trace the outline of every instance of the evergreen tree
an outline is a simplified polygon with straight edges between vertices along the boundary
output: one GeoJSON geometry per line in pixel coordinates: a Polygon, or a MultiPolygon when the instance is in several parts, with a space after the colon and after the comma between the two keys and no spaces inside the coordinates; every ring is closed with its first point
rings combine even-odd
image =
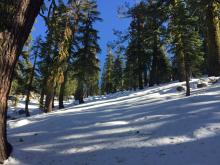
{"type": "Polygon", "coordinates": [[[193,14],[199,16],[200,18],[201,19],[196,22],[200,24],[203,31],[203,35],[205,43],[207,54],[207,62],[208,72],[209,76],[219,76],[220,74],[220,11],[219,13],[220,6],[220,2],[217,0],[203,0],[191,1],[187,0],[187,3],[190,4],[194,12],[193,14]]]}
{"type": "Polygon", "coordinates": [[[30,35],[24,46],[21,55],[19,57],[18,61],[15,67],[13,79],[11,88],[10,93],[10,94],[14,95],[21,94],[25,94],[26,87],[27,83],[26,82],[28,81],[28,77],[30,65],[31,61],[30,63],[31,44],[31,37],[30,35]]]}
{"type": "Polygon", "coordinates": [[[131,15],[132,21],[130,25],[130,32],[129,34],[130,38],[127,49],[126,54],[126,61],[125,77],[127,77],[124,83],[136,90],[138,84],[139,89],[141,89],[149,84],[149,86],[153,86],[153,85],[168,81],[170,80],[170,65],[166,55],[164,47],[165,44],[163,40],[166,33],[164,24],[167,19],[167,9],[168,11],[167,3],[163,1],[152,1],[150,0],[145,2],[143,1],[137,4],[127,12],[131,15]]]}
{"type": "Polygon", "coordinates": [[[131,60],[130,63],[132,63],[133,69],[133,77],[137,77],[134,75],[137,75],[138,81],[138,85],[139,89],[143,89],[144,83],[143,85],[143,80],[144,68],[147,58],[146,51],[145,34],[146,30],[145,23],[145,12],[146,6],[144,2],[140,2],[140,3],[129,10],[129,14],[131,15],[132,21],[130,25],[130,34],[131,38],[130,43],[129,43],[132,48],[127,50],[131,50],[131,52],[127,52],[127,60],[131,60]],[[134,57],[129,57],[129,56],[133,56],[134,57]]]}
{"type": "Polygon", "coordinates": [[[65,70],[67,66],[66,62],[69,56],[69,46],[70,42],[72,39],[72,31],[70,27],[70,19],[67,13],[67,9],[63,2],[59,0],[59,4],[53,13],[52,17],[50,21],[50,29],[48,34],[48,38],[50,38],[54,40],[54,45],[52,45],[51,58],[52,62],[50,66],[49,65],[50,69],[48,69],[47,78],[47,85],[46,98],[44,110],[46,112],[51,112],[53,107],[53,102],[55,94],[55,91],[60,84],[64,81],[64,70],[65,70]]]}
{"type": "Polygon", "coordinates": [[[112,93],[114,92],[114,88],[113,75],[114,59],[113,52],[112,54],[112,49],[109,45],[108,48],[108,54],[107,54],[103,70],[102,79],[101,90],[103,94],[105,93],[110,94],[108,93],[112,93]]]}
{"type": "Polygon", "coordinates": [[[201,37],[200,39],[199,33],[195,25],[196,25],[198,19],[195,15],[194,17],[190,9],[190,5],[185,3],[180,0],[177,0],[173,2],[173,16],[171,20],[172,22],[170,23],[171,33],[174,42],[172,45],[172,49],[176,56],[182,56],[180,57],[182,58],[178,57],[178,62],[180,62],[184,64],[184,65],[180,67],[184,67],[184,73],[186,84],[187,89],[186,94],[188,97],[190,94],[190,83],[189,85],[190,78],[192,74],[193,68],[198,67],[203,59],[202,46],[201,37]]]}
{"type": "Polygon", "coordinates": [[[26,92],[25,110],[27,118],[29,115],[30,117],[30,114],[28,108],[29,103],[30,99],[30,93],[33,89],[33,82],[35,74],[36,67],[37,61],[37,59],[41,52],[40,53],[41,49],[41,37],[38,37],[35,42],[33,46],[32,45],[33,59],[30,60],[33,60],[33,65],[31,65],[28,78],[26,92]]]}
{"type": "Polygon", "coordinates": [[[121,91],[123,88],[123,63],[121,58],[118,54],[115,60],[114,59],[113,70],[113,78],[112,83],[113,81],[113,86],[114,92],[121,91]]]}
{"type": "Polygon", "coordinates": [[[76,54],[74,61],[75,76],[77,81],[77,88],[75,94],[75,98],[77,101],[78,99],[80,104],[84,102],[83,98],[89,93],[93,91],[93,89],[98,88],[99,66],[99,61],[96,55],[100,52],[100,48],[98,44],[98,38],[99,40],[98,32],[94,27],[94,23],[101,20],[99,17],[100,14],[97,9],[97,2],[93,0],[87,0],[83,3],[85,3],[83,10],[83,18],[80,24],[79,28],[78,41],[80,46],[76,54]]]}
{"type": "Polygon", "coordinates": [[[79,27],[79,23],[83,17],[82,15],[83,9],[85,4],[83,1],[79,0],[69,0],[68,3],[67,12],[69,13],[71,25],[72,33],[72,38],[69,45],[69,51],[68,49],[69,55],[69,56],[66,60],[66,62],[65,62],[67,66],[65,70],[64,68],[63,78],[64,77],[63,81],[61,84],[59,94],[59,109],[64,108],[64,104],[63,103],[64,97],[66,94],[65,92],[67,87],[66,84],[67,84],[69,80],[68,79],[69,72],[73,70],[74,68],[72,62],[73,61],[72,59],[74,58],[76,49],[74,49],[77,41],[76,40],[76,35],[78,31],[79,27]]]}

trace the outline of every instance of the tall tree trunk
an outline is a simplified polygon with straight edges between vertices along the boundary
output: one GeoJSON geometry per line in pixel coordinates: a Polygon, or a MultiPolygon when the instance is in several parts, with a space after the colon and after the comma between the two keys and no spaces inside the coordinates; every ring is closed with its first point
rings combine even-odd
{"type": "Polygon", "coordinates": [[[143,88],[143,77],[142,70],[139,69],[138,74],[138,80],[139,84],[137,85],[139,85],[139,89],[142,90],[143,88]]]}
{"type": "Polygon", "coordinates": [[[43,0],[34,0],[36,1],[28,0],[12,0],[10,1],[3,1],[0,7],[0,18],[1,22],[0,25],[0,117],[0,163],[3,163],[4,160],[7,159],[10,153],[10,149],[7,141],[6,130],[6,124],[7,102],[7,98],[10,90],[14,68],[19,56],[26,41],[29,35],[36,17],[40,10],[43,0]]]}
{"type": "Polygon", "coordinates": [[[52,102],[52,108],[55,108],[55,94],[54,94],[52,102]]]}
{"type": "Polygon", "coordinates": [[[29,118],[30,114],[28,107],[30,99],[30,91],[29,88],[26,95],[25,106],[25,112],[27,118],[28,116],[29,118]]]}
{"type": "Polygon", "coordinates": [[[179,51],[178,51],[176,55],[177,61],[177,66],[178,78],[179,82],[182,82],[187,80],[185,79],[186,77],[185,69],[184,56],[183,52],[179,51]]]}
{"type": "Polygon", "coordinates": [[[158,51],[157,40],[157,36],[154,37],[154,42],[153,55],[152,68],[151,66],[150,79],[149,86],[151,87],[155,85],[156,82],[157,84],[158,80],[158,51]]]}
{"type": "Polygon", "coordinates": [[[27,88],[27,92],[25,104],[25,108],[26,116],[29,117],[30,115],[28,107],[30,99],[30,93],[32,89],[32,85],[34,77],[36,64],[37,58],[37,54],[35,54],[34,59],[34,63],[32,68],[29,82],[27,88]]]}
{"type": "Polygon", "coordinates": [[[67,75],[68,71],[67,69],[64,73],[64,80],[61,85],[59,95],[59,109],[65,108],[64,107],[64,103],[63,102],[64,100],[65,88],[67,81],[67,75]]]}
{"type": "Polygon", "coordinates": [[[55,100],[57,88],[57,84],[54,89],[52,103],[52,108],[55,108],[55,100]]]}
{"type": "Polygon", "coordinates": [[[47,93],[46,98],[44,110],[45,114],[46,113],[52,112],[53,108],[53,101],[54,95],[54,91],[51,91],[47,93]]]}
{"type": "Polygon", "coordinates": [[[185,70],[185,74],[186,88],[186,96],[190,96],[190,67],[189,63],[190,59],[189,59],[187,54],[185,54],[184,57],[184,63],[185,67],[184,65],[185,70]]]}
{"type": "Polygon", "coordinates": [[[40,102],[40,109],[43,109],[44,105],[44,99],[45,91],[43,87],[41,90],[40,99],[39,104],[40,102]]]}
{"type": "Polygon", "coordinates": [[[46,77],[44,77],[41,85],[41,89],[40,100],[40,107],[43,111],[44,109],[44,97],[46,92],[45,89],[45,85],[47,82],[47,81],[46,77]]]}
{"type": "Polygon", "coordinates": [[[148,84],[148,74],[146,73],[148,73],[146,64],[145,63],[144,70],[144,86],[146,87],[148,84]]]}
{"type": "Polygon", "coordinates": [[[83,83],[79,82],[79,83],[74,96],[76,101],[77,100],[79,101],[79,105],[80,104],[84,103],[84,99],[83,101],[84,95],[84,88],[83,83]]]}
{"type": "Polygon", "coordinates": [[[220,22],[219,18],[217,14],[218,10],[218,6],[217,2],[214,2],[214,1],[208,6],[206,15],[207,31],[208,50],[208,64],[209,68],[208,73],[209,71],[209,76],[220,76],[220,22]]]}

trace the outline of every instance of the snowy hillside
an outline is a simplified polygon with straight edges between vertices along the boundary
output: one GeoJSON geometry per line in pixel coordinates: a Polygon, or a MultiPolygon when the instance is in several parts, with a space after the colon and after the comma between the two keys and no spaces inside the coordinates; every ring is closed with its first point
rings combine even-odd
{"type": "Polygon", "coordinates": [[[141,91],[118,93],[114,95],[90,98],[84,105],[70,105],[65,109],[48,114],[40,114],[27,118],[8,121],[8,138],[14,148],[12,155],[5,163],[5,165],[178,165],[220,165],[220,85],[219,83],[200,89],[196,88],[195,82],[191,84],[193,89],[191,97],[186,98],[183,93],[176,92],[176,87],[181,83],[173,83],[157,87],[149,88],[141,91]]]}

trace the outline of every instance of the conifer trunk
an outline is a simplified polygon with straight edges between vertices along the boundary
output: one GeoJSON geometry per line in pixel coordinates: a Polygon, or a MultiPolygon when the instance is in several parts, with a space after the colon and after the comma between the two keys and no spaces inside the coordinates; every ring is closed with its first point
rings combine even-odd
{"type": "Polygon", "coordinates": [[[52,108],[55,108],[55,98],[57,94],[56,92],[57,90],[57,84],[54,89],[53,94],[52,104],[52,108]]]}
{"type": "Polygon", "coordinates": [[[139,89],[142,90],[143,88],[143,77],[141,69],[140,70],[139,68],[138,75],[139,89]]]}
{"type": "Polygon", "coordinates": [[[46,113],[52,112],[53,108],[53,103],[54,93],[55,92],[51,91],[47,93],[46,98],[44,110],[45,114],[46,113]]]}
{"type": "Polygon", "coordinates": [[[208,71],[209,76],[219,76],[220,74],[220,21],[217,15],[218,7],[217,2],[214,2],[214,1],[208,6],[206,16],[207,29],[208,53],[208,67],[209,67],[208,71]]]}
{"type": "Polygon", "coordinates": [[[184,56],[183,52],[179,51],[178,51],[176,55],[177,57],[177,64],[178,78],[179,82],[187,81],[186,80],[185,65],[184,60],[184,56]]]}
{"type": "Polygon", "coordinates": [[[55,94],[54,94],[52,102],[52,108],[55,108],[55,94]]]}
{"type": "Polygon", "coordinates": [[[64,100],[65,88],[67,81],[67,75],[68,71],[66,70],[64,73],[64,80],[61,85],[59,95],[59,109],[65,108],[64,107],[64,103],[63,102],[64,100]]]}
{"type": "Polygon", "coordinates": [[[158,83],[158,53],[157,40],[157,36],[155,36],[154,39],[154,44],[153,53],[153,57],[152,66],[150,74],[150,79],[149,86],[151,87],[155,85],[155,83],[158,83]]]}
{"type": "Polygon", "coordinates": [[[43,109],[44,105],[44,97],[45,93],[44,92],[44,88],[41,89],[40,99],[39,104],[40,102],[40,108],[43,109]]]}
{"type": "Polygon", "coordinates": [[[26,95],[25,106],[25,111],[26,117],[29,117],[30,115],[28,107],[30,99],[30,92],[29,88],[26,95]]]}
{"type": "Polygon", "coordinates": [[[74,97],[76,98],[74,99],[79,101],[79,104],[83,104],[84,102],[83,97],[84,99],[84,92],[83,85],[80,81],[79,83],[76,90],[74,97]]]}
{"type": "Polygon", "coordinates": [[[46,82],[46,77],[43,78],[43,83],[41,85],[42,90],[41,88],[40,101],[39,100],[40,105],[40,107],[43,111],[44,107],[44,99],[45,93],[45,89],[44,85],[45,85],[47,81],[46,82]]]}
{"type": "Polygon", "coordinates": [[[148,84],[148,80],[147,67],[145,63],[144,70],[144,86],[146,87],[148,84]]]}
{"type": "Polygon", "coordinates": [[[190,61],[189,57],[187,53],[184,53],[184,62],[185,74],[186,88],[186,96],[190,96],[190,61]]]}
{"type": "Polygon", "coordinates": [[[1,19],[0,26],[0,163],[7,159],[10,153],[10,149],[7,141],[6,128],[7,101],[7,98],[11,87],[12,77],[16,63],[24,45],[28,37],[36,17],[40,11],[40,7],[44,0],[34,0],[36,1],[28,0],[7,0],[0,3],[4,3],[0,7],[0,21],[1,19]]]}

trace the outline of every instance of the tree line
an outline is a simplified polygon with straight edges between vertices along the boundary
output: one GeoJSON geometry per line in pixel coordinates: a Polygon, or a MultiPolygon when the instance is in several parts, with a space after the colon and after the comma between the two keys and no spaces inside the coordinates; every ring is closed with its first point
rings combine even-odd
{"type": "Polygon", "coordinates": [[[44,5],[40,14],[44,20],[45,24],[47,27],[46,35],[43,39],[40,35],[32,43],[27,41],[23,52],[20,57],[16,66],[16,76],[13,81],[11,94],[19,94],[26,95],[26,104],[25,108],[26,116],[30,116],[28,109],[29,100],[31,91],[39,94],[40,96],[39,100],[41,109],[45,112],[51,112],[54,107],[54,99],[58,97],[59,103],[59,108],[64,108],[64,102],[65,98],[73,94],[80,104],[84,102],[83,98],[89,96],[99,94],[99,70],[100,72],[98,55],[101,49],[98,44],[98,32],[93,25],[97,21],[101,21],[97,7],[96,1],[88,0],[84,1],[77,0],[66,3],[60,1],[57,3],[52,1],[49,5],[44,5]]]}
{"type": "Polygon", "coordinates": [[[98,32],[93,25],[97,21],[101,21],[100,14],[95,0],[75,0],[61,1],[49,0],[45,2],[42,0],[9,0],[0,3],[0,114],[0,162],[2,163],[10,154],[12,148],[7,140],[6,126],[7,106],[7,99],[10,93],[20,93],[26,96],[26,116],[30,115],[28,109],[31,91],[40,94],[40,107],[45,113],[53,111],[53,103],[56,96],[59,100],[59,109],[64,107],[63,100],[70,95],[74,95],[76,100],[83,104],[85,97],[102,93],[112,93],[123,90],[139,89],[174,80],[185,81],[187,86],[186,95],[190,95],[190,77],[205,74],[212,76],[220,76],[220,24],[219,19],[220,2],[217,0],[170,0],[166,1],[162,0],[143,0],[131,7],[127,6],[121,11],[124,16],[131,18],[131,23],[126,33],[115,33],[120,38],[112,45],[108,45],[108,52],[101,79],[101,90],[99,87],[100,70],[98,56],[101,50],[98,44],[98,32]],[[43,18],[47,29],[45,38],[39,37],[33,42],[30,41],[30,33],[35,20],[38,14],[43,18]]]}
{"type": "Polygon", "coordinates": [[[207,1],[173,0],[168,1],[158,0],[148,0],[146,1],[142,1],[131,7],[127,6],[122,7],[121,13],[125,18],[129,17],[131,20],[130,26],[126,32],[117,32],[118,40],[112,44],[111,48],[115,48],[115,54],[113,57],[111,52],[107,57],[102,78],[102,92],[109,93],[121,90],[142,89],[149,86],[149,87],[163,83],[177,80],[181,82],[186,81],[186,95],[190,96],[190,86],[189,82],[191,77],[195,77],[203,75],[216,76],[220,76],[220,24],[219,20],[220,14],[220,2],[215,0],[207,1]],[[119,54],[123,54],[123,59],[118,58],[119,54]],[[120,82],[117,86],[114,82],[120,82]]]}

